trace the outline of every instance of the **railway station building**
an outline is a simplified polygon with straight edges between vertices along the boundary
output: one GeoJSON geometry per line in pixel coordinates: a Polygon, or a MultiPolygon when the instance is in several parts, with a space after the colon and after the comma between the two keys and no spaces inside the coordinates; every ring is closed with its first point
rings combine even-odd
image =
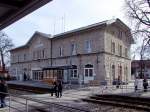
{"type": "Polygon", "coordinates": [[[39,81],[53,77],[58,76],[62,79],[64,83],[89,83],[93,81],[100,83],[106,82],[112,84],[115,80],[119,79],[124,82],[131,80],[131,66],[130,51],[130,47],[133,42],[133,39],[131,33],[130,28],[126,25],[119,19],[111,19],[113,20],[108,20],[77,29],[59,34],[55,35],[46,34],[39,32],[35,32],[33,35],[25,45],[15,48],[10,51],[11,55],[11,63],[10,72],[13,77],[16,77],[17,80],[24,80],[25,77],[30,80],[37,80],[39,81]]]}

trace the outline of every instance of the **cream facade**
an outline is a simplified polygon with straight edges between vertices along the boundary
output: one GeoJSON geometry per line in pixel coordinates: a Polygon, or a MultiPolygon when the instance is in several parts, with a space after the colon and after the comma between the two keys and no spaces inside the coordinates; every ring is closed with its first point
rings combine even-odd
{"type": "Polygon", "coordinates": [[[67,70],[63,70],[63,81],[66,83],[88,83],[93,80],[100,83],[107,82],[110,84],[115,80],[119,78],[119,79],[123,81],[127,81],[131,79],[131,68],[130,51],[130,47],[133,40],[131,34],[130,30],[123,22],[118,19],[113,19],[115,20],[110,20],[98,23],[74,30],[52,36],[38,32],[37,31],[25,45],[11,50],[11,67],[10,71],[11,75],[15,76],[19,80],[23,80],[25,74],[29,79],[34,80],[42,80],[44,76],[42,69],[49,66],[53,67],[54,66],[74,66],[74,69],[67,70]]]}

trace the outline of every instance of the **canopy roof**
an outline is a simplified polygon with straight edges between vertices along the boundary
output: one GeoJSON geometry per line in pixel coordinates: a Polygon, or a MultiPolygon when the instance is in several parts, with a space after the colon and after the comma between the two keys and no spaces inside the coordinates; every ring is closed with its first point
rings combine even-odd
{"type": "Polygon", "coordinates": [[[18,20],[23,17],[37,9],[49,2],[53,0],[0,0],[0,30],[4,29],[4,28],[18,20]]]}
{"type": "Polygon", "coordinates": [[[73,65],[71,66],[51,66],[43,68],[42,70],[62,70],[73,69],[77,68],[73,65]]]}

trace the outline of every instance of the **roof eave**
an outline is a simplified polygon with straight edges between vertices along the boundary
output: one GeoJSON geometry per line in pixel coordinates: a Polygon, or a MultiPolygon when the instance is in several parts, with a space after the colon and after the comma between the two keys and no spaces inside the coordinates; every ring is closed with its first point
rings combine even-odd
{"type": "Polygon", "coordinates": [[[16,13],[15,13],[1,23],[0,24],[0,30],[1,30],[13,23],[25,16],[30,13],[34,11],[44,5],[53,0],[35,0],[35,1],[22,8],[16,13]]]}

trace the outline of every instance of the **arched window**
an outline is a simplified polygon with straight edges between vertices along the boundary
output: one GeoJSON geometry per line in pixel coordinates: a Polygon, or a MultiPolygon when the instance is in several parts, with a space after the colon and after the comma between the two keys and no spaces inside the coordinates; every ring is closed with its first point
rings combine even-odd
{"type": "Polygon", "coordinates": [[[115,65],[112,65],[112,80],[115,80],[115,65]]]}
{"type": "Polygon", "coordinates": [[[72,65],[73,69],[71,69],[71,77],[73,78],[77,78],[78,77],[78,73],[77,66],[76,65],[72,65]]]}
{"type": "Polygon", "coordinates": [[[85,68],[93,68],[93,66],[94,65],[89,64],[85,65],[85,68]]]}
{"type": "Polygon", "coordinates": [[[93,77],[93,65],[89,64],[88,64],[86,65],[85,66],[84,71],[85,77],[93,77]]]}

